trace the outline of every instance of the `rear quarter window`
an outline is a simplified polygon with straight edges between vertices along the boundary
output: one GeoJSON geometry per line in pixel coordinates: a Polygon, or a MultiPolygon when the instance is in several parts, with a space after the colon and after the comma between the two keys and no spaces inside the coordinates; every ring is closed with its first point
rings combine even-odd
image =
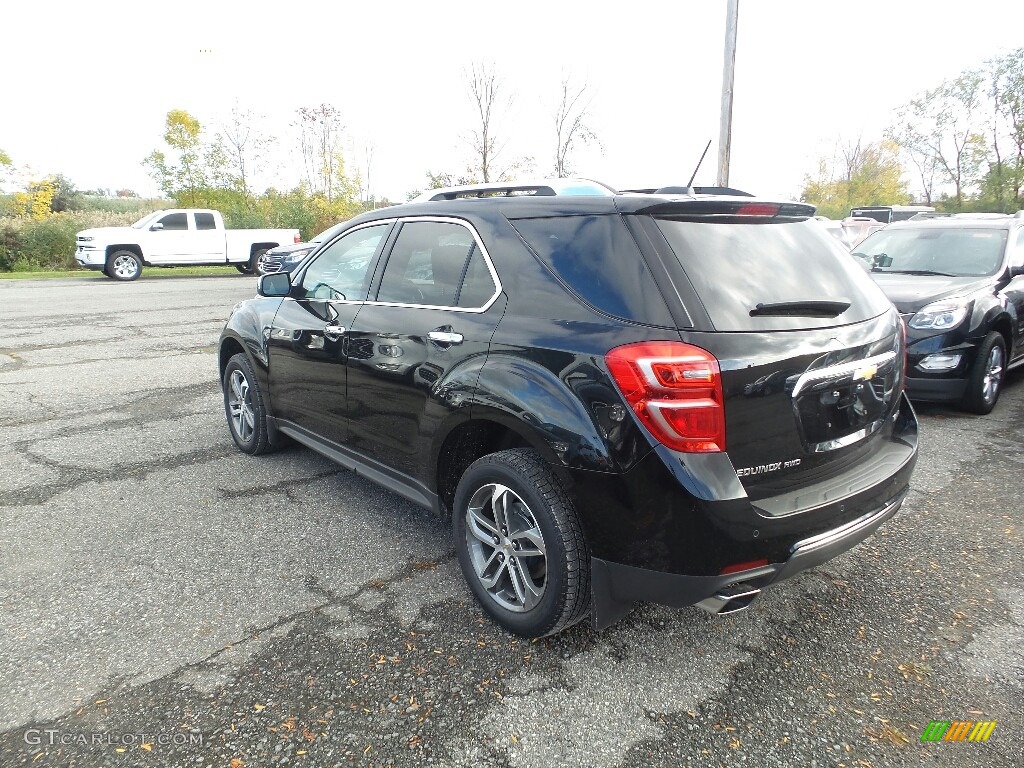
{"type": "Polygon", "coordinates": [[[512,220],[512,224],[539,259],[570,291],[592,307],[608,315],[643,324],[670,327],[674,324],[644,259],[631,235],[618,215],[569,216],[512,220]]]}
{"type": "Polygon", "coordinates": [[[816,221],[746,223],[728,222],[707,222],[658,218],[656,222],[704,306],[716,330],[731,331],[791,330],[830,327],[858,322],[878,316],[891,308],[890,302],[855,260],[816,221]],[[794,314],[751,316],[750,312],[759,304],[823,301],[849,302],[849,308],[834,317],[794,314]]]}

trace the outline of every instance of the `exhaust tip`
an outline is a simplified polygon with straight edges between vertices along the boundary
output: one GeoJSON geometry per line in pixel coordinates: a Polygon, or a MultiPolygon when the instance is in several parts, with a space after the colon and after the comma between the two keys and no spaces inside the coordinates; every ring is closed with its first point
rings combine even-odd
{"type": "Polygon", "coordinates": [[[734,583],[728,585],[714,595],[698,603],[697,606],[710,613],[724,615],[744,610],[760,595],[761,590],[744,583],[734,583]]]}

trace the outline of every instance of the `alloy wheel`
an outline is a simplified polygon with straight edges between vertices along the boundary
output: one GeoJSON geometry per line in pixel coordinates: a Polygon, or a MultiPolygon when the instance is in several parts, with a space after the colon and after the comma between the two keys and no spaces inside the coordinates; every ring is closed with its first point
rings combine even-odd
{"type": "Polygon", "coordinates": [[[228,404],[232,428],[242,442],[247,442],[252,439],[255,428],[255,415],[252,400],[252,392],[249,383],[241,370],[236,369],[230,374],[228,404]]]}
{"type": "Polygon", "coordinates": [[[479,488],[470,499],[466,515],[466,536],[471,561],[477,577],[487,593],[501,608],[520,613],[530,611],[541,601],[546,585],[547,567],[546,550],[543,535],[535,517],[523,499],[507,486],[494,483],[479,488]]]}
{"type": "Polygon", "coordinates": [[[993,345],[986,362],[985,374],[982,380],[982,396],[986,403],[991,403],[995,398],[998,392],[1001,382],[1003,371],[1003,350],[1001,346],[997,345],[993,345]]]}

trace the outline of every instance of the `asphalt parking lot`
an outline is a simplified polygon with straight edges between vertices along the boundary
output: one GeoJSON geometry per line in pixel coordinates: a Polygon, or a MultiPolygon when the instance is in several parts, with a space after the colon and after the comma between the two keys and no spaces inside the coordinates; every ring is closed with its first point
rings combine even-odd
{"type": "Polygon", "coordinates": [[[136,281],[0,281],[0,765],[151,766],[375,765],[584,766],[777,765],[781,766],[1022,765],[1024,729],[1024,374],[1012,374],[996,411],[981,419],[936,406],[921,408],[922,450],[911,495],[902,512],[860,548],[768,592],[747,611],[730,618],[644,606],[602,634],[580,625],[560,636],[533,643],[509,636],[485,619],[463,583],[443,521],[302,448],[254,459],[235,450],[225,424],[216,371],[215,343],[232,304],[254,293],[254,278],[241,276],[136,281]],[[931,720],[998,721],[986,743],[920,743],[931,720]]]}

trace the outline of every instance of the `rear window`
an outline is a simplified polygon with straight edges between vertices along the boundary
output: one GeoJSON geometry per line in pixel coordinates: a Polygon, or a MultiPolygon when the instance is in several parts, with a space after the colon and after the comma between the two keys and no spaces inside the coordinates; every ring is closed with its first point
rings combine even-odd
{"type": "Polygon", "coordinates": [[[674,324],[660,293],[635,242],[618,215],[598,215],[594,216],[571,216],[516,220],[511,223],[544,264],[561,282],[586,303],[608,315],[645,324],[670,327],[674,324]]]}
{"type": "Polygon", "coordinates": [[[657,223],[702,302],[716,330],[735,331],[789,330],[828,327],[858,322],[880,315],[892,306],[883,293],[849,254],[813,220],[779,223],[710,223],[657,218],[657,223]],[[832,314],[817,307],[830,302],[850,305],[845,310],[832,314]],[[776,307],[760,314],[757,308],[759,304],[765,308],[776,307]],[[793,305],[789,310],[779,305],[793,305]]]}

